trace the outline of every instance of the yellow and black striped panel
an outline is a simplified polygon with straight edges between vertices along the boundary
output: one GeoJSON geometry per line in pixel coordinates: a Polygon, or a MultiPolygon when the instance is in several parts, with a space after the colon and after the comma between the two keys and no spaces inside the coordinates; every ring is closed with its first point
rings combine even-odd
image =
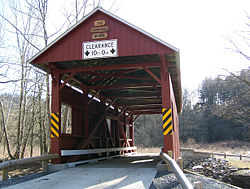
{"type": "Polygon", "coordinates": [[[164,108],[162,109],[163,119],[163,134],[166,135],[172,135],[172,129],[173,131],[172,124],[172,109],[170,108],[164,108]]]}
{"type": "Polygon", "coordinates": [[[51,113],[51,138],[58,137],[59,137],[59,113],[51,113]]]}

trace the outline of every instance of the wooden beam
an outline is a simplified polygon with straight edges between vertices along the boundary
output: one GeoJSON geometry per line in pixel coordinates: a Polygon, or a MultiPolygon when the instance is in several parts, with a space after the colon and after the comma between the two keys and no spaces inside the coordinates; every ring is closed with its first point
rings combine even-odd
{"type": "Polygon", "coordinates": [[[153,110],[158,109],[162,110],[160,109],[162,109],[162,105],[160,104],[161,105],[154,106],[150,105],[146,106],[147,105],[141,106],[135,106],[131,105],[133,106],[128,106],[127,109],[127,111],[142,110],[148,109],[152,110],[155,109],[153,110]]]}
{"type": "Polygon", "coordinates": [[[145,63],[129,64],[125,64],[107,65],[102,66],[84,67],[78,68],[64,69],[60,69],[59,73],[69,73],[73,72],[80,73],[92,71],[111,70],[131,69],[133,69],[142,68],[143,66],[152,67],[159,67],[160,65],[160,63],[158,62],[147,62],[149,63],[145,63]]]}
{"type": "Polygon", "coordinates": [[[48,66],[49,72],[53,81],[55,82],[55,78],[53,66],[49,63],[48,66]]]}
{"type": "Polygon", "coordinates": [[[71,80],[75,73],[73,71],[64,81],[60,86],[60,90],[71,80]]]}
{"type": "Polygon", "coordinates": [[[146,67],[143,67],[144,70],[151,76],[160,84],[161,84],[161,80],[150,70],[146,67]]]}
{"type": "Polygon", "coordinates": [[[132,122],[135,122],[136,120],[140,115],[139,114],[134,117],[136,118],[133,118],[132,122]]]}
{"type": "Polygon", "coordinates": [[[117,99],[113,99],[113,101],[109,104],[105,110],[106,111],[114,104],[117,99]]]}
{"type": "Polygon", "coordinates": [[[126,146],[127,144],[126,148],[127,146],[130,147],[130,145],[124,132],[123,128],[120,126],[119,125],[119,129],[121,136],[122,134],[123,141],[124,139],[126,146]]]}
{"type": "Polygon", "coordinates": [[[123,113],[124,113],[125,109],[126,111],[126,106],[124,106],[120,113],[119,112],[118,117],[123,113]]]}
{"type": "Polygon", "coordinates": [[[89,100],[88,103],[89,105],[93,99],[99,94],[101,90],[99,90],[93,95],[92,96],[89,100]]]}
{"type": "MultiPolygon", "coordinates": [[[[92,138],[95,134],[97,130],[103,121],[106,117],[107,112],[106,114],[106,112],[104,113],[103,114],[96,123],[90,133],[86,139],[83,139],[78,143],[77,144],[75,147],[75,149],[82,149],[86,148],[89,143],[91,142],[92,138]]],[[[77,157],[71,157],[66,161],[74,161],[78,159],[77,157]]]]}
{"type": "Polygon", "coordinates": [[[127,101],[125,102],[117,102],[115,103],[119,106],[125,106],[126,104],[127,107],[135,105],[143,106],[150,105],[160,105],[163,103],[161,102],[140,102],[134,101],[136,102],[127,101]]]}
{"type": "Polygon", "coordinates": [[[137,104],[127,105],[125,106],[129,109],[136,107],[146,107],[146,105],[149,106],[160,106],[163,104],[159,103],[154,103],[150,104],[137,104]]]}
{"type": "Polygon", "coordinates": [[[144,110],[146,111],[134,111],[133,114],[136,115],[144,115],[157,114],[162,114],[162,112],[160,111],[150,111],[144,110]]]}
{"type": "Polygon", "coordinates": [[[88,144],[91,140],[97,130],[103,121],[106,117],[106,111],[99,119],[92,130],[91,131],[89,135],[86,139],[83,140],[78,143],[75,149],[79,149],[82,148],[84,149],[88,144]]]}
{"type": "Polygon", "coordinates": [[[159,97],[161,96],[161,90],[159,88],[158,89],[156,85],[153,85],[153,87],[159,94],[158,98],[159,97]]]}
{"type": "Polygon", "coordinates": [[[151,86],[155,85],[155,83],[131,83],[127,84],[122,84],[106,85],[90,86],[87,88],[92,89],[111,89],[126,88],[132,88],[147,87],[153,87],[151,86]]]}
{"type": "Polygon", "coordinates": [[[148,111],[157,112],[155,111],[160,112],[161,110],[161,108],[150,109],[146,108],[145,109],[141,109],[137,110],[137,109],[132,110],[132,112],[137,112],[144,111],[148,111]]]}
{"type": "Polygon", "coordinates": [[[155,97],[159,97],[159,94],[158,93],[152,94],[147,94],[143,93],[145,94],[135,94],[121,95],[117,95],[111,96],[111,97],[119,99],[145,99],[155,97]]]}
{"type": "Polygon", "coordinates": [[[122,74],[111,74],[107,73],[93,72],[89,72],[91,73],[86,73],[86,75],[98,76],[102,76],[101,77],[93,79],[92,81],[96,81],[97,79],[99,80],[100,78],[100,80],[104,78],[108,78],[112,77],[119,78],[129,79],[144,80],[152,80],[152,79],[147,77],[131,76],[126,75],[122,74]]]}

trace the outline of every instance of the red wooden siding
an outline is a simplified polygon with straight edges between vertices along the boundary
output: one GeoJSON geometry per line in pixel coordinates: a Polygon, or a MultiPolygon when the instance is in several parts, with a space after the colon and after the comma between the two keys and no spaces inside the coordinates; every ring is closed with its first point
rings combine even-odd
{"type": "Polygon", "coordinates": [[[129,26],[104,13],[98,10],[92,15],[77,27],[62,38],[61,39],[33,61],[35,63],[42,63],[63,61],[82,60],[82,43],[89,41],[95,41],[91,38],[91,34],[90,30],[93,25],[94,21],[99,20],[105,20],[108,27],[109,25],[108,39],[99,39],[101,40],[118,39],[118,56],[130,56],[150,54],[155,54],[172,53],[175,51],[171,49],[140,32],[129,26]]]}

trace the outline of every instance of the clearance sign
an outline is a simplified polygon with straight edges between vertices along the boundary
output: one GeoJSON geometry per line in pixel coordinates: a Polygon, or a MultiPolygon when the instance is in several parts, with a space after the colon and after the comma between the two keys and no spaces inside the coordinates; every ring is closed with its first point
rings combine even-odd
{"type": "Polygon", "coordinates": [[[92,59],[101,58],[114,57],[118,56],[117,45],[117,39],[112,39],[110,40],[97,41],[87,42],[83,42],[82,45],[82,58],[85,59],[92,59]]]}

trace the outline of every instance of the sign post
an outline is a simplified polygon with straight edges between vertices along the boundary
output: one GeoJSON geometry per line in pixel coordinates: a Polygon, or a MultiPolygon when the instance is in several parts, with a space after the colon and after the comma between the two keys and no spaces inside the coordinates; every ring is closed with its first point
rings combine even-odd
{"type": "Polygon", "coordinates": [[[83,42],[82,45],[82,59],[92,59],[101,58],[114,57],[118,56],[117,43],[117,39],[113,39],[109,40],[96,41],[88,42],[83,42]]]}

